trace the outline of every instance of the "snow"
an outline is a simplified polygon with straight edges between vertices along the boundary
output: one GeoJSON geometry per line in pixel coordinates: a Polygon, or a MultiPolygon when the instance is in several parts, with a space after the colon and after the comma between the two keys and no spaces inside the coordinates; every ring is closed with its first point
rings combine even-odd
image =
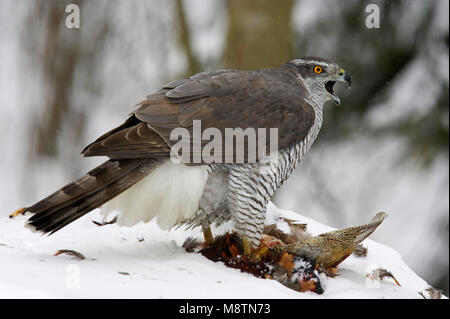
{"type": "MultiPolygon", "coordinates": [[[[188,236],[201,237],[200,229],[188,230],[180,228],[169,232],[161,230],[154,221],[130,227],[120,227],[115,224],[98,227],[91,220],[101,221],[101,214],[96,210],[51,236],[42,236],[22,227],[27,217],[21,216],[11,220],[5,215],[0,218],[0,298],[422,298],[419,293],[430,286],[409,268],[395,250],[369,239],[362,243],[369,248],[366,257],[351,256],[340,265],[340,276],[330,279],[321,273],[320,278],[325,290],[324,294],[302,293],[292,290],[273,280],[258,279],[250,275],[211,261],[199,254],[187,253],[181,246],[188,236]],[[397,286],[390,278],[379,281],[368,280],[365,276],[378,267],[386,268],[395,276],[402,286],[397,286]],[[59,249],[71,249],[83,254],[87,259],[80,260],[68,255],[53,256],[59,249]]],[[[334,229],[295,213],[279,209],[270,203],[266,223],[276,222],[280,216],[307,223],[308,230],[313,236],[334,229]]],[[[230,228],[232,224],[213,230],[216,234],[230,228]]],[[[383,223],[389,223],[389,216],[383,223]]]]}

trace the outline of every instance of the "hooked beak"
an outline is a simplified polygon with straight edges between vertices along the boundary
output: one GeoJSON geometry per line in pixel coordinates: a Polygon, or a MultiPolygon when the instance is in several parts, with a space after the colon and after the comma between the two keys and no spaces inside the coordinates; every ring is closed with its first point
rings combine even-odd
{"type": "Polygon", "coordinates": [[[346,82],[348,86],[349,90],[351,87],[351,83],[352,85],[351,79],[348,73],[346,73],[344,69],[340,68],[338,74],[338,76],[335,81],[328,81],[324,84],[326,89],[330,94],[331,98],[335,103],[335,104],[339,105],[342,103],[337,95],[335,95],[334,88],[334,84],[339,81],[340,82],[346,82]]]}

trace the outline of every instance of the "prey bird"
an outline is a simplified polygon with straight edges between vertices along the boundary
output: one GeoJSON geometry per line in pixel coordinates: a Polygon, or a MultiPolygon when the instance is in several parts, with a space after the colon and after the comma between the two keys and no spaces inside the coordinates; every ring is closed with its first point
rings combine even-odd
{"type": "MultiPolygon", "coordinates": [[[[137,105],[124,123],[101,136],[82,150],[84,156],[107,156],[108,160],[85,175],[31,206],[21,209],[19,213],[32,213],[26,225],[36,231],[52,234],[91,211],[100,207],[105,215],[118,212],[118,225],[129,226],[156,218],[159,226],[166,230],[178,225],[201,226],[207,244],[213,240],[210,225],[233,220],[236,232],[242,238],[246,255],[258,248],[263,230],[267,205],[275,191],[291,174],[317,137],[322,124],[324,102],[331,100],[340,105],[340,100],[334,91],[335,82],[345,82],[351,86],[350,76],[337,64],[322,58],[306,57],[292,60],[277,68],[264,69],[251,71],[225,70],[196,74],[190,77],[173,81],[163,86],[158,92],[149,95],[137,105]],[[261,170],[263,163],[258,160],[252,162],[248,160],[252,148],[245,149],[244,161],[226,162],[222,161],[210,162],[202,158],[196,162],[175,162],[171,156],[171,151],[176,143],[171,137],[172,131],[179,127],[192,134],[195,120],[200,121],[202,129],[212,129],[224,135],[229,128],[254,129],[277,128],[277,161],[261,170]]],[[[226,145],[214,150],[219,159],[236,150],[226,145]]],[[[198,144],[190,133],[190,145],[197,145],[191,152],[199,151],[198,144]]]]}

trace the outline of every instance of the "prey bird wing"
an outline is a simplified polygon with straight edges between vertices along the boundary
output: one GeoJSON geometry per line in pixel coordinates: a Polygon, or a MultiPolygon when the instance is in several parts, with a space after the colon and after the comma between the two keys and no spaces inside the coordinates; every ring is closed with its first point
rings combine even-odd
{"type": "Polygon", "coordinates": [[[338,242],[349,243],[355,246],[360,243],[366,238],[371,235],[387,216],[386,212],[379,212],[371,219],[369,223],[360,226],[350,227],[343,230],[339,230],[331,231],[327,233],[319,235],[331,240],[334,240],[338,242]]]}
{"type": "Polygon", "coordinates": [[[354,251],[356,245],[360,243],[375,231],[387,216],[386,212],[379,212],[373,217],[369,223],[362,225],[339,230],[332,231],[308,238],[300,242],[298,242],[288,245],[284,249],[284,251],[307,258],[311,260],[315,260],[324,267],[335,267],[346,258],[354,251]]]}

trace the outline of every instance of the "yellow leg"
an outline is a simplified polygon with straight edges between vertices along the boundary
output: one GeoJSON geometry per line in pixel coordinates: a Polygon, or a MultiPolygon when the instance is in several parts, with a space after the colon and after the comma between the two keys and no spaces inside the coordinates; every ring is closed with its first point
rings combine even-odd
{"type": "Polygon", "coordinates": [[[247,236],[243,236],[242,241],[243,241],[244,255],[249,256],[250,256],[251,252],[251,244],[248,237],[247,236]]]}
{"type": "Polygon", "coordinates": [[[210,227],[208,226],[207,228],[203,230],[203,234],[206,246],[212,244],[213,240],[213,237],[212,232],[210,227]]]}
{"type": "Polygon", "coordinates": [[[26,209],[27,208],[21,208],[17,210],[9,215],[9,218],[14,218],[19,215],[24,213],[26,209]]]}

